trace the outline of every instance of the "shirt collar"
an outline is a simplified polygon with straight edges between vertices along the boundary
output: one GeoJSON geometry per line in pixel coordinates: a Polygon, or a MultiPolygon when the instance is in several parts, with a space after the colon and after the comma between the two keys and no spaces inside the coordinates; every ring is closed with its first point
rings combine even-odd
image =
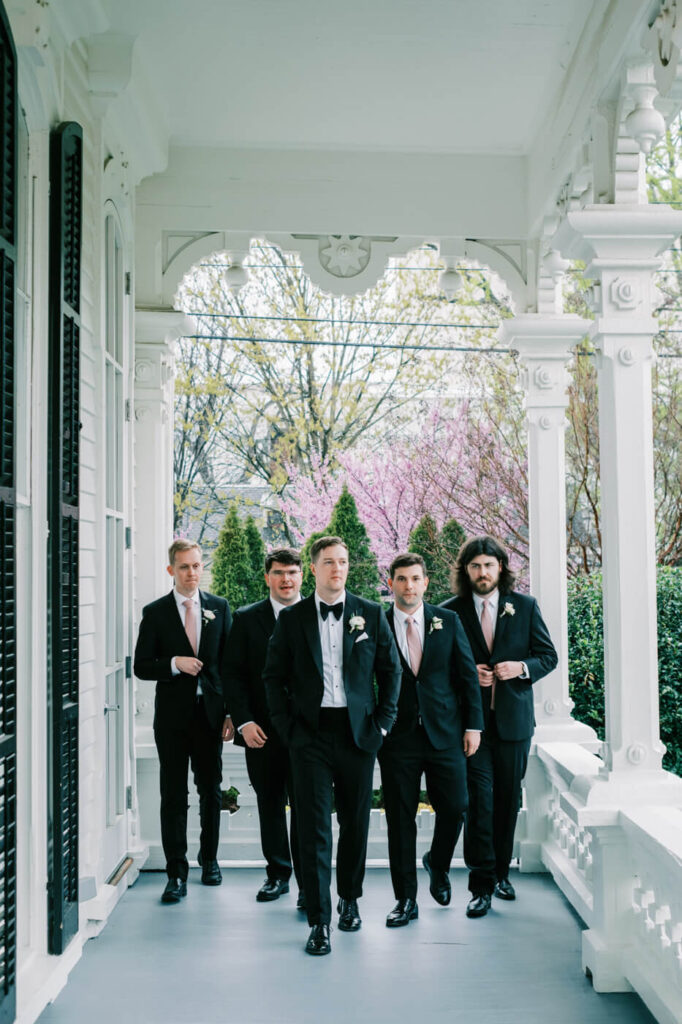
{"type": "Polygon", "coordinates": [[[496,587],[494,591],[484,596],[477,594],[472,594],[478,616],[480,616],[482,610],[483,600],[487,599],[489,603],[489,609],[494,619],[496,617],[499,604],[499,591],[496,587]]]}
{"type": "MultiPolygon", "coordinates": [[[[423,602],[416,611],[410,615],[414,620],[415,625],[420,627],[424,619],[424,605],[423,602]]],[[[408,617],[408,613],[406,613],[401,610],[394,604],[394,614],[399,622],[401,622],[406,628],[406,621],[408,617]]]]}
{"type": "Polygon", "coordinates": [[[270,595],[269,599],[276,619],[278,618],[280,612],[285,608],[290,607],[294,604],[298,603],[301,599],[300,592],[296,598],[294,602],[292,602],[288,605],[283,604],[279,602],[270,595]]]}
{"type": "Polygon", "coordinates": [[[199,593],[198,588],[193,597],[189,598],[181,594],[178,590],[174,588],[173,593],[178,607],[184,607],[184,603],[186,600],[190,600],[194,606],[199,605],[199,593]]]}

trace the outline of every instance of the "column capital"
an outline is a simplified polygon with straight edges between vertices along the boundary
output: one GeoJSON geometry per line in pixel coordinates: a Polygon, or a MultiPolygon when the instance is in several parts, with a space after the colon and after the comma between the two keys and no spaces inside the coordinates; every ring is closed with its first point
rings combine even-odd
{"type": "Polygon", "coordinates": [[[549,358],[567,361],[571,358],[571,350],[590,330],[591,322],[574,314],[559,314],[523,313],[503,321],[497,331],[498,339],[520,353],[521,359],[534,358],[549,358]]]}
{"type": "Polygon", "coordinates": [[[195,324],[192,318],[182,311],[171,309],[135,309],[135,334],[136,344],[140,343],[151,344],[149,343],[164,344],[170,347],[180,338],[195,331],[195,324]]]}
{"type": "Polygon", "coordinates": [[[584,260],[588,265],[586,275],[599,277],[599,263],[594,275],[590,272],[594,260],[612,266],[642,263],[642,269],[655,269],[660,255],[682,232],[682,213],[667,206],[616,204],[589,205],[581,210],[569,212],[553,237],[552,244],[565,258],[584,260]],[[648,266],[650,260],[655,262],[648,266]]]}

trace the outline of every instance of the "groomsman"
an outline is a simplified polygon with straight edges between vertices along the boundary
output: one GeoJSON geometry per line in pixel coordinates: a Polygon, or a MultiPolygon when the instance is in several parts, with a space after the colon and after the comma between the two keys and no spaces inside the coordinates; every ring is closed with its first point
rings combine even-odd
{"type": "Polygon", "coordinates": [[[514,578],[506,550],[495,538],[486,535],[469,540],[460,550],[454,573],[455,596],[441,606],[458,612],[474,654],[482,696],[485,727],[479,750],[468,762],[469,807],[465,826],[464,855],[470,870],[469,886],[472,896],[467,908],[468,917],[483,917],[491,907],[491,894],[508,901],[517,898],[509,874],[522,785],[535,723],[532,685],[556,667],[557,655],[535,598],[513,591],[514,578]]]}
{"type": "Polygon", "coordinates": [[[337,874],[339,930],[356,931],[362,925],[357,901],[362,894],[375,754],[395,719],[401,673],[398,652],[381,606],[345,591],[349,567],[347,546],[340,537],[326,536],[316,540],[311,549],[315,594],[280,613],[268,650],[264,679],[271,720],[289,750],[292,763],[302,871],[310,933],[305,952],[318,956],[330,953],[332,832],[331,819],[333,798],[339,824],[337,874]]]}
{"type": "Polygon", "coordinates": [[[396,556],[390,567],[389,585],[396,600],[386,616],[396,639],[402,666],[402,677],[397,720],[379,752],[388,837],[391,877],[397,903],[386,919],[386,927],[400,927],[417,918],[416,821],[422,774],[436,815],[432,846],[422,859],[429,876],[431,896],[441,905],[450,904],[451,888],[448,874],[467,804],[466,759],[478,750],[483,722],[478,675],[467,639],[457,615],[422,602],[429,582],[423,557],[410,553],[396,556]]]}
{"type": "Polygon", "coordinates": [[[232,726],[225,713],[220,667],[231,622],[230,608],[226,600],[198,590],[203,565],[200,548],[193,541],[179,539],[170,544],[168,572],[175,582],[174,590],[143,608],[133,667],[138,679],[157,680],[154,721],[154,735],[159,757],[161,804],[161,829],[168,881],[160,900],[170,905],[185,897],[188,872],[187,847],[188,769],[190,762],[200,800],[200,841],[199,862],[202,867],[202,883],[211,886],[221,884],[222,878],[217,859],[221,805],[222,757],[221,729],[226,740],[232,737],[232,726]]]}
{"type": "MultiPolygon", "coordinates": [[[[270,593],[266,599],[236,610],[226,651],[223,671],[226,701],[235,729],[235,744],[244,746],[248,775],[257,797],[262,851],[265,859],[267,876],[255,898],[260,902],[271,902],[288,892],[292,866],[301,889],[289,753],[272,726],[262,677],[268,644],[280,612],[299,602],[302,579],[302,564],[300,554],[289,547],[269,552],[265,562],[265,580],[270,593]],[[286,815],[287,800],[291,805],[290,824],[291,839],[287,836],[286,815]]],[[[304,896],[300,891],[296,907],[305,911],[304,896]]]]}

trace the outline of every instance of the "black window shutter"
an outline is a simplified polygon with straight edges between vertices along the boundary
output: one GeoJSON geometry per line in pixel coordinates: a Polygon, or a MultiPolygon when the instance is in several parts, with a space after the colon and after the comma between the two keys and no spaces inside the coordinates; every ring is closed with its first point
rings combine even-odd
{"type": "Polygon", "coordinates": [[[82,213],[82,128],[71,121],[60,125],[51,135],[50,172],[49,420],[48,495],[49,538],[48,547],[48,740],[50,744],[48,800],[48,947],[51,953],[60,954],[78,930],[78,828],[79,562],[80,296],[82,213]]]}
{"type": "Polygon", "coordinates": [[[15,1016],[16,928],[16,593],[15,537],[15,362],[17,167],[17,99],[16,54],[4,7],[0,1],[0,394],[0,571],[3,582],[0,592],[0,1024],[13,1021],[15,1016]]]}

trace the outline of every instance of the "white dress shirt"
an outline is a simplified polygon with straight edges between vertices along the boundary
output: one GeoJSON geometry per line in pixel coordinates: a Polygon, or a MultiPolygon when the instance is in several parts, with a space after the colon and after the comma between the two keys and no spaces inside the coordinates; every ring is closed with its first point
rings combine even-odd
{"type": "MultiPolygon", "coordinates": [[[[323,695],[320,707],[335,708],[347,707],[347,702],[343,680],[343,632],[344,626],[343,615],[338,619],[330,612],[323,621],[320,611],[320,597],[316,591],[314,597],[316,607],[321,644],[323,665],[323,695]]],[[[345,591],[334,604],[341,602],[345,606],[346,595],[345,591]]]]}
{"type": "MultiPolygon", "coordinates": [[[[185,628],[186,620],[186,615],[188,612],[194,615],[197,644],[197,653],[200,645],[202,623],[201,610],[198,589],[191,598],[184,596],[174,589],[173,594],[177,605],[183,628],[185,628]],[[183,606],[186,600],[192,601],[192,606],[189,610],[183,606]]],[[[171,672],[173,676],[179,675],[180,673],[176,666],[176,659],[174,656],[171,661],[171,672]]],[[[197,696],[202,694],[201,682],[197,678],[197,696]]]]}
{"type": "Polygon", "coordinates": [[[422,652],[424,648],[425,631],[424,608],[423,603],[412,613],[406,613],[402,611],[394,603],[394,622],[396,626],[395,632],[400,651],[407,664],[411,664],[409,651],[407,641],[407,628],[408,624],[407,620],[410,616],[414,621],[414,625],[417,630],[422,652]]]}

